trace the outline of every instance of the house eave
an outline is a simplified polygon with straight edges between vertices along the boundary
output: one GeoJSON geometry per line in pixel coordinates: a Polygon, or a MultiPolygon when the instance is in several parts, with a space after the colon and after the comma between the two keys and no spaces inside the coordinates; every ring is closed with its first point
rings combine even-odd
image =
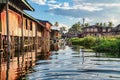
{"type": "MultiPolygon", "coordinates": [[[[35,9],[25,0],[21,0],[28,8],[28,10],[33,11],[35,11],[35,9]]],[[[27,9],[26,8],[26,10],[27,10],[27,9]]]]}
{"type": "MultiPolygon", "coordinates": [[[[15,5],[23,10],[35,11],[35,9],[25,0],[16,0],[18,1],[14,0],[9,0],[8,3],[11,3],[15,5]]],[[[7,2],[7,0],[0,0],[0,4],[6,4],[7,2]]]]}

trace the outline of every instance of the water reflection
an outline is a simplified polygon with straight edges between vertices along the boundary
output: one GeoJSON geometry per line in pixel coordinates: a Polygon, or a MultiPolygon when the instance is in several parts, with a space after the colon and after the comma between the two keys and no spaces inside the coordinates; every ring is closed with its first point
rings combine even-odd
{"type": "Polygon", "coordinates": [[[50,59],[49,57],[51,53],[50,54],[50,49],[49,44],[46,44],[40,47],[36,50],[31,47],[24,48],[26,49],[22,51],[11,52],[11,54],[9,55],[6,53],[1,52],[0,55],[0,80],[20,80],[25,79],[27,73],[28,74],[29,74],[33,72],[34,70],[31,68],[37,63],[35,63],[36,61],[42,59],[42,60],[46,59],[44,60],[50,59]]]}
{"type": "MultiPolygon", "coordinates": [[[[64,46],[64,48],[60,46],[59,49],[54,48],[56,49],[54,50],[53,48],[49,56],[46,57],[48,58],[41,58],[38,60],[37,60],[36,64],[33,68],[35,72],[33,72],[27,75],[28,80],[84,80],[82,79],[90,80],[88,79],[97,80],[105,80],[112,79],[119,80],[120,78],[120,74],[119,76],[120,70],[120,59],[113,55],[114,56],[106,56],[111,54],[100,53],[96,53],[92,51],[90,51],[90,52],[85,49],[81,49],[81,48],[76,46],[74,47],[64,46]]],[[[61,45],[60,43],[59,45],[61,45]]]]}
{"type": "Polygon", "coordinates": [[[50,45],[46,44],[41,46],[36,50],[32,49],[34,50],[29,49],[24,52],[20,52],[12,53],[10,56],[10,63],[9,63],[7,58],[7,54],[0,53],[0,80],[6,80],[7,77],[8,79],[9,80],[18,80],[26,78],[26,74],[29,80],[38,80],[36,79],[43,80],[72,80],[91,79],[101,79],[99,80],[106,79],[120,79],[119,72],[120,74],[120,62],[119,55],[114,53],[114,55],[111,53],[98,53],[91,51],[90,52],[85,49],[84,49],[79,46],[72,46],[70,47],[65,45],[65,43],[58,43],[60,42],[53,44],[50,45]],[[7,68],[7,63],[8,65],[9,68],[7,68]],[[8,78],[7,76],[6,74],[8,74],[8,78]]]}
{"type": "Polygon", "coordinates": [[[34,64],[35,58],[35,53],[33,52],[27,52],[23,53],[12,53],[15,55],[10,57],[10,63],[7,59],[7,57],[3,57],[3,55],[2,57],[3,53],[0,54],[1,55],[0,58],[0,63],[1,61],[0,66],[0,74],[1,72],[0,77],[1,75],[0,80],[6,80],[6,79],[10,80],[14,80],[22,78],[27,72],[28,68],[34,65],[35,63],[34,64]],[[7,74],[9,75],[6,75],[7,74]]]}

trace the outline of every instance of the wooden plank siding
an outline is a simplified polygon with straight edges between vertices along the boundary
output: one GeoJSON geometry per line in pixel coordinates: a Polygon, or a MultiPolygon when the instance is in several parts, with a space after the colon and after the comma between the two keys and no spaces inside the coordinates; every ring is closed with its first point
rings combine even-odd
{"type": "MultiPolygon", "coordinates": [[[[20,14],[18,14],[15,12],[11,10],[9,10],[9,19],[10,31],[10,35],[18,36],[22,36],[21,33],[21,26],[22,18],[20,14]]],[[[24,30],[23,33],[24,31],[24,36],[28,36],[28,35],[36,37],[35,36],[35,22],[30,20],[31,19],[27,19],[27,23],[26,23],[26,19],[24,16],[23,21],[24,30]],[[32,24],[31,23],[32,27],[31,25],[32,29],[31,31],[30,29],[30,21],[32,24]],[[29,31],[29,35],[28,33],[29,31]],[[27,27],[26,25],[27,24],[27,27]]],[[[1,11],[1,17],[2,21],[1,19],[2,27],[3,27],[2,30],[2,35],[6,35],[7,34],[6,31],[6,13],[5,9],[2,13],[1,11]]]]}
{"type": "MultiPolygon", "coordinates": [[[[50,22],[46,21],[44,23],[44,20],[42,25],[40,22],[40,21],[34,18],[28,14],[23,11],[25,7],[25,5],[23,9],[20,8],[22,7],[16,6],[18,4],[14,4],[17,2],[11,3],[13,2],[9,2],[9,8],[8,12],[9,18],[8,17],[9,21],[9,31],[11,39],[9,40],[13,40],[11,41],[15,42],[15,46],[19,47],[19,49],[21,49],[21,45],[25,47],[32,44],[32,45],[36,46],[35,45],[39,46],[37,47],[39,50],[40,46],[42,46],[45,42],[47,47],[48,44],[50,44],[50,36],[51,28],[52,24],[50,22]]],[[[1,26],[1,34],[3,37],[5,43],[7,46],[6,42],[7,44],[7,32],[6,17],[6,12],[5,8],[4,10],[5,6],[0,13],[1,20],[0,18],[1,26]]],[[[22,2],[21,4],[23,5],[22,2]]]]}
{"type": "MultiPolygon", "coordinates": [[[[8,9],[5,9],[6,6],[5,6],[1,9],[0,16],[0,49],[1,49],[3,45],[3,54],[6,59],[7,57],[7,50],[10,49],[10,58],[13,60],[12,64],[10,64],[10,68],[9,72],[8,79],[13,80],[15,80],[17,76],[16,75],[15,70],[18,70],[20,67],[24,72],[27,72],[28,67],[35,64],[31,64],[31,62],[35,61],[36,55],[38,54],[34,54],[38,52],[37,49],[42,50],[40,51],[44,50],[46,52],[44,53],[45,55],[47,51],[48,53],[50,49],[50,40],[51,24],[47,22],[46,24],[45,22],[45,26],[39,23],[39,21],[34,18],[23,11],[27,9],[32,11],[33,10],[29,7],[30,8],[25,8],[27,6],[24,6],[24,8],[18,6],[16,6],[20,4],[14,4],[18,2],[15,0],[9,0],[12,1],[8,3],[9,7],[8,9]],[[24,62],[20,60],[18,64],[22,64],[22,66],[19,66],[19,68],[17,68],[17,63],[13,61],[18,60],[17,59],[17,58],[14,59],[14,55],[19,54],[23,52],[26,52],[28,53],[23,56],[25,62],[26,60],[25,64],[24,62]],[[31,56],[31,52],[29,52],[27,51],[32,51],[35,50],[35,51],[31,56]],[[11,52],[13,50],[18,52],[15,54],[13,53],[15,52],[11,52]],[[7,13],[6,13],[8,10],[8,18],[6,18],[7,13]],[[9,44],[7,44],[8,42],[10,43],[10,47],[8,46],[9,44]],[[10,32],[10,38],[9,36],[8,32],[9,34],[10,32]],[[7,32],[7,28],[9,28],[8,30],[7,32]],[[14,1],[14,3],[11,2],[14,1]],[[40,47],[43,46],[43,48],[40,47]],[[14,68],[13,69],[13,70],[10,69],[14,68]],[[26,71],[24,70],[25,68],[26,70],[26,71]],[[45,46],[44,44],[45,42],[45,46]],[[7,19],[9,20],[6,20],[7,19]]],[[[6,70],[6,62],[5,65],[0,66],[2,67],[1,71],[2,73],[2,77],[6,78],[6,75],[5,75],[7,71],[6,70]]],[[[0,0],[0,3],[4,3],[2,2],[7,0],[0,0]]],[[[19,58],[21,58],[23,57],[19,55],[19,58]]],[[[24,0],[21,0],[18,1],[23,1],[24,0]]],[[[0,77],[2,80],[4,79],[0,77]]],[[[25,5],[21,3],[23,2],[20,3],[23,5],[25,5]]]]}
{"type": "MultiPolygon", "coordinates": [[[[36,26],[38,23],[29,17],[25,15],[23,15],[23,26],[22,24],[22,16],[21,14],[14,11],[10,9],[9,10],[8,12],[9,16],[9,30],[11,38],[11,42],[14,43],[15,43],[16,46],[21,45],[22,45],[21,40],[22,40],[22,36],[25,37],[26,37],[24,41],[25,44],[23,46],[31,45],[33,46],[35,42],[34,41],[36,40],[34,40],[36,36],[36,27],[38,26],[36,26]],[[15,39],[13,38],[14,36],[15,38],[15,39]],[[22,33],[23,31],[23,35],[22,33]],[[23,27],[23,30],[22,28],[23,27]]],[[[6,21],[6,12],[4,9],[1,13],[1,19],[2,33],[1,31],[2,36],[6,36],[7,36],[7,32],[6,21]]],[[[41,33],[41,31],[37,31],[40,37],[42,36],[41,33]]],[[[5,38],[6,41],[6,37],[5,38]]],[[[16,49],[18,49],[17,47],[16,49]]]]}
{"type": "MultiPolygon", "coordinates": [[[[18,36],[22,35],[20,34],[20,30],[21,16],[20,15],[10,10],[9,11],[9,23],[10,31],[10,35],[18,36]]],[[[2,26],[2,35],[7,35],[6,26],[6,11],[5,10],[1,12],[2,26]]]]}

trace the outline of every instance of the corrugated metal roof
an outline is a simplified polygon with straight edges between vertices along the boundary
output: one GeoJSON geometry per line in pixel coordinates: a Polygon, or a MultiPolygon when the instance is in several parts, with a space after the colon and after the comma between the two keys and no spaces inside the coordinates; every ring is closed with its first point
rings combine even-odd
{"type": "Polygon", "coordinates": [[[30,9],[28,10],[35,11],[35,9],[25,0],[20,0],[30,9]]]}
{"type": "MultiPolygon", "coordinates": [[[[23,10],[27,10],[34,11],[35,9],[26,1],[28,0],[8,0],[8,2],[15,3],[13,4],[17,6],[15,7],[18,7],[22,9],[23,10]]],[[[6,4],[7,2],[7,0],[0,0],[1,5],[2,4],[6,4]]]]}
{"type": "Polygon", "coordinates": [[[41,22],[49,23],[52,27],[52,23],[48,22],[50,21],[45,20],[41,20],[37,19],[41,22]]]}

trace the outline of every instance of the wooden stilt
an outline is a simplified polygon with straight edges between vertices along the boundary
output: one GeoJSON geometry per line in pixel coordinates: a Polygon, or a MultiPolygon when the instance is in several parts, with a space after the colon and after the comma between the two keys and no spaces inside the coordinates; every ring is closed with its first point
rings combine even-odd
{"type": "Polygon", "coordinates": [[[37,33],[37,29],[38,25],[36,23],[35,32],[35,44],[34,42],[35,46],[35,55],[36,53],[35,57],[37,57],[37,52],[38,44],[37,33]]]}
{"type": "Polygon", "coordinates": [[[11,48],[10,43],[10,39],[9,26],[9,15],[8,11],[9,7],[8,2],[10,0],[6,0],[6,21],[7,33],[7,65],[6,76],[6,80],[9,80],[9,75],[8,71],[9,73],[10,63],[10,50],[11,48]]]}
{"type": "Polygon", "coordinates": [[[22,36],[22,40],[21,47],[22,45],[21,49],[23,50],[20,51],[24,52],[24,36],[23,31],[24,33],[23,29],[24,31],[23,20],[23,13],[21,13],[22,18],[21,16],[22,19],[21,24],[21,29],[22,27],[21,32],[22,36]]]}
{"type": "Polygon", "coordinates": [[[2,65],[1,67],[2,63],[2,61],[3,55],[2,57],[3,52],[0,52],[0,80],[2,80],[2,75],[1,77],[2,73],[2,65]]]}

